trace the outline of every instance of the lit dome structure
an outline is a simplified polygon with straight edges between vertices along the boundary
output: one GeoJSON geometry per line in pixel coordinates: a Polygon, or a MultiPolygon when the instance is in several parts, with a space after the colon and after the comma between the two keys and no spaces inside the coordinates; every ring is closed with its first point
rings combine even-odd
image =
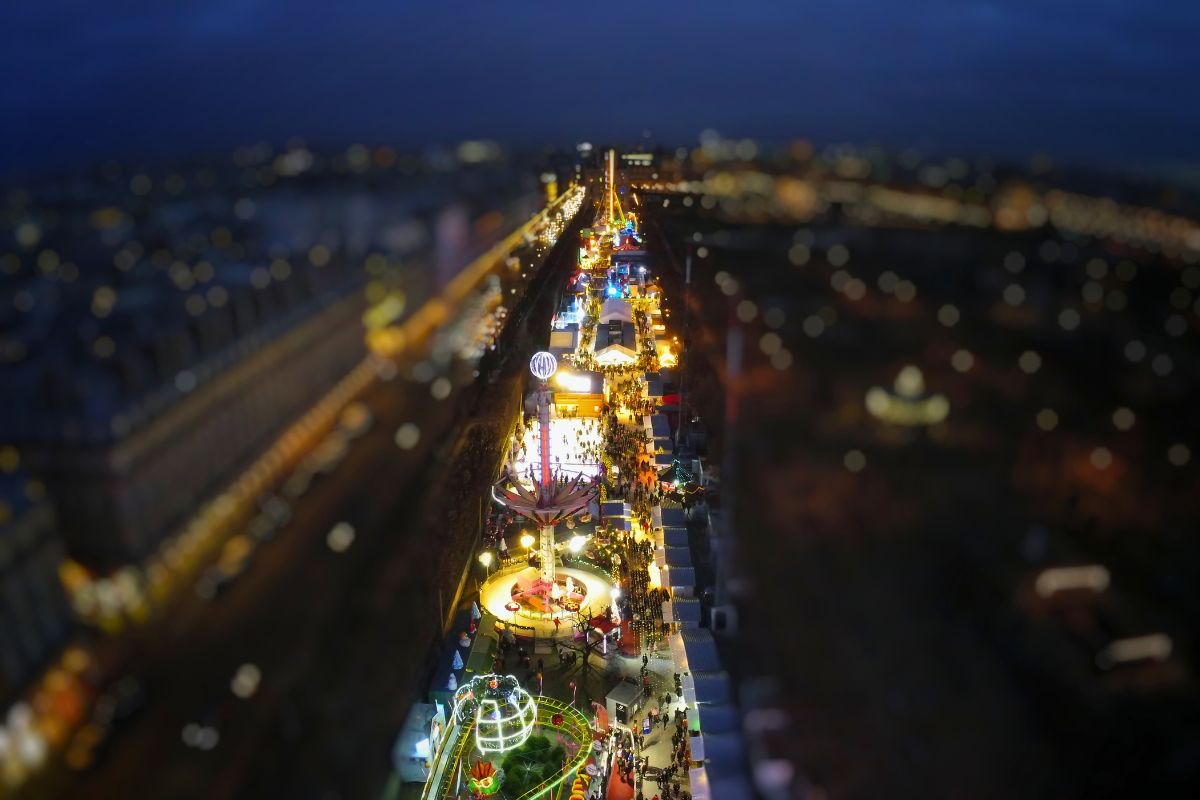
{"type": "Polygon", "coordinates": [[[484,753],[500,753],[521,745],[530,735],[536,723],[537,706],[532,696],[520,686],[516,678],[510,675],[485,674],[474,678],[459,688],[454,695],[454,717],[461,726],[473,723],[477,748],[484,753]]]}

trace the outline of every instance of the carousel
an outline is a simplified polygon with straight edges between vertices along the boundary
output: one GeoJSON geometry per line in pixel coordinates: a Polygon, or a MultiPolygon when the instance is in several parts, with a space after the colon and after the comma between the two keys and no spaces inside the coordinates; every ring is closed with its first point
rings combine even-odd
{"type": "Polygon", "coordinates": [[[516,572],[502,571],[491,577],[480,590],[481,603],[500,619],[535,628],[540,632],[570,634],[570,625],[563,630],[556,620],[590,606],[601,607],[608,602],[611,584],[598,573],[575,567],[560,567],[558,563],[564,550],[578,552],[587,538],[573,535],[568,543],[556,541],[556,527],[561,524],[573,529],[575,519],[588,515],[588,505],[597,498],[598,484],[581,474],[565,476],[552,470],[548,381],[558,367],[552,353],[538,352],[531,360],[530,371],[540,381],[535,394],[540,432],[538,443],[540,470],[533,471],[533,481],[523,481],[510,470],[493,488],[493,500],[532,523],[538,528],[537,549],[531,552],[529,565],[516,572]]]}

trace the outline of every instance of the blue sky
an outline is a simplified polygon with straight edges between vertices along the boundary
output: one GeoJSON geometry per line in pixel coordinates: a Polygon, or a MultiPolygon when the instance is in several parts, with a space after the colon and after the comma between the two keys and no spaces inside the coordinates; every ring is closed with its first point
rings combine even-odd
{"type": "Polygon", "coordinates": [[[74,167],[109,157],[162,157],[225,152],[236,144],[295,136],[331,146],[355,141],[413,143],[485,136],[520,145],[558,144],[578,140],[637,139],[648,129],[658,141],[691,143],[704,127],[737,136],[870,142],[1018,159],[1043,150],[1060,161],[1143,167],[1195,164],[1200,158],[1196,79],[1200,72],[1200,2],[1128,2],[871,0],[595,3],[566,0],[527,0],[415,3],[404,0],[183,0],[43,1],[6,4],[0,15],[0,173],[74,167]]]}

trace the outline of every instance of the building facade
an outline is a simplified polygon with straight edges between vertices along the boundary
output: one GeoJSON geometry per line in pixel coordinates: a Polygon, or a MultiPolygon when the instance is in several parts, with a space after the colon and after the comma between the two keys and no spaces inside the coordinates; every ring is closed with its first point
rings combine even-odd
{"type": "Polygon", "coordinates": [[[70,626],[70,611],[59,577],[59,568],[64,556],[63,546],[55,531],[55,515],[40,483],[31,480],[21,471],[0,471],[0,708],[5,708],[40,666],[55,654],[66,637],[70,626]]]}

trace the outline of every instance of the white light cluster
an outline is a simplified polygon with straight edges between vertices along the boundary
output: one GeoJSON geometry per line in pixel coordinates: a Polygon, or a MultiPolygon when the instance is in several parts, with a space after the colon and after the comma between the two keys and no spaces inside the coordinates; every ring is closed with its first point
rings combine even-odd
{"type": "Polygon", "coordinates": [[[519,746],[530,736],[536,723],[537,713],[536,702],[530,694],[521,688],[515,677],[508,675],[487,674],[476,677],[458,689],[454,698],[454,718],[461,724],[473,719],[477,748],[484,753],[500,753],[519,746]]]}

